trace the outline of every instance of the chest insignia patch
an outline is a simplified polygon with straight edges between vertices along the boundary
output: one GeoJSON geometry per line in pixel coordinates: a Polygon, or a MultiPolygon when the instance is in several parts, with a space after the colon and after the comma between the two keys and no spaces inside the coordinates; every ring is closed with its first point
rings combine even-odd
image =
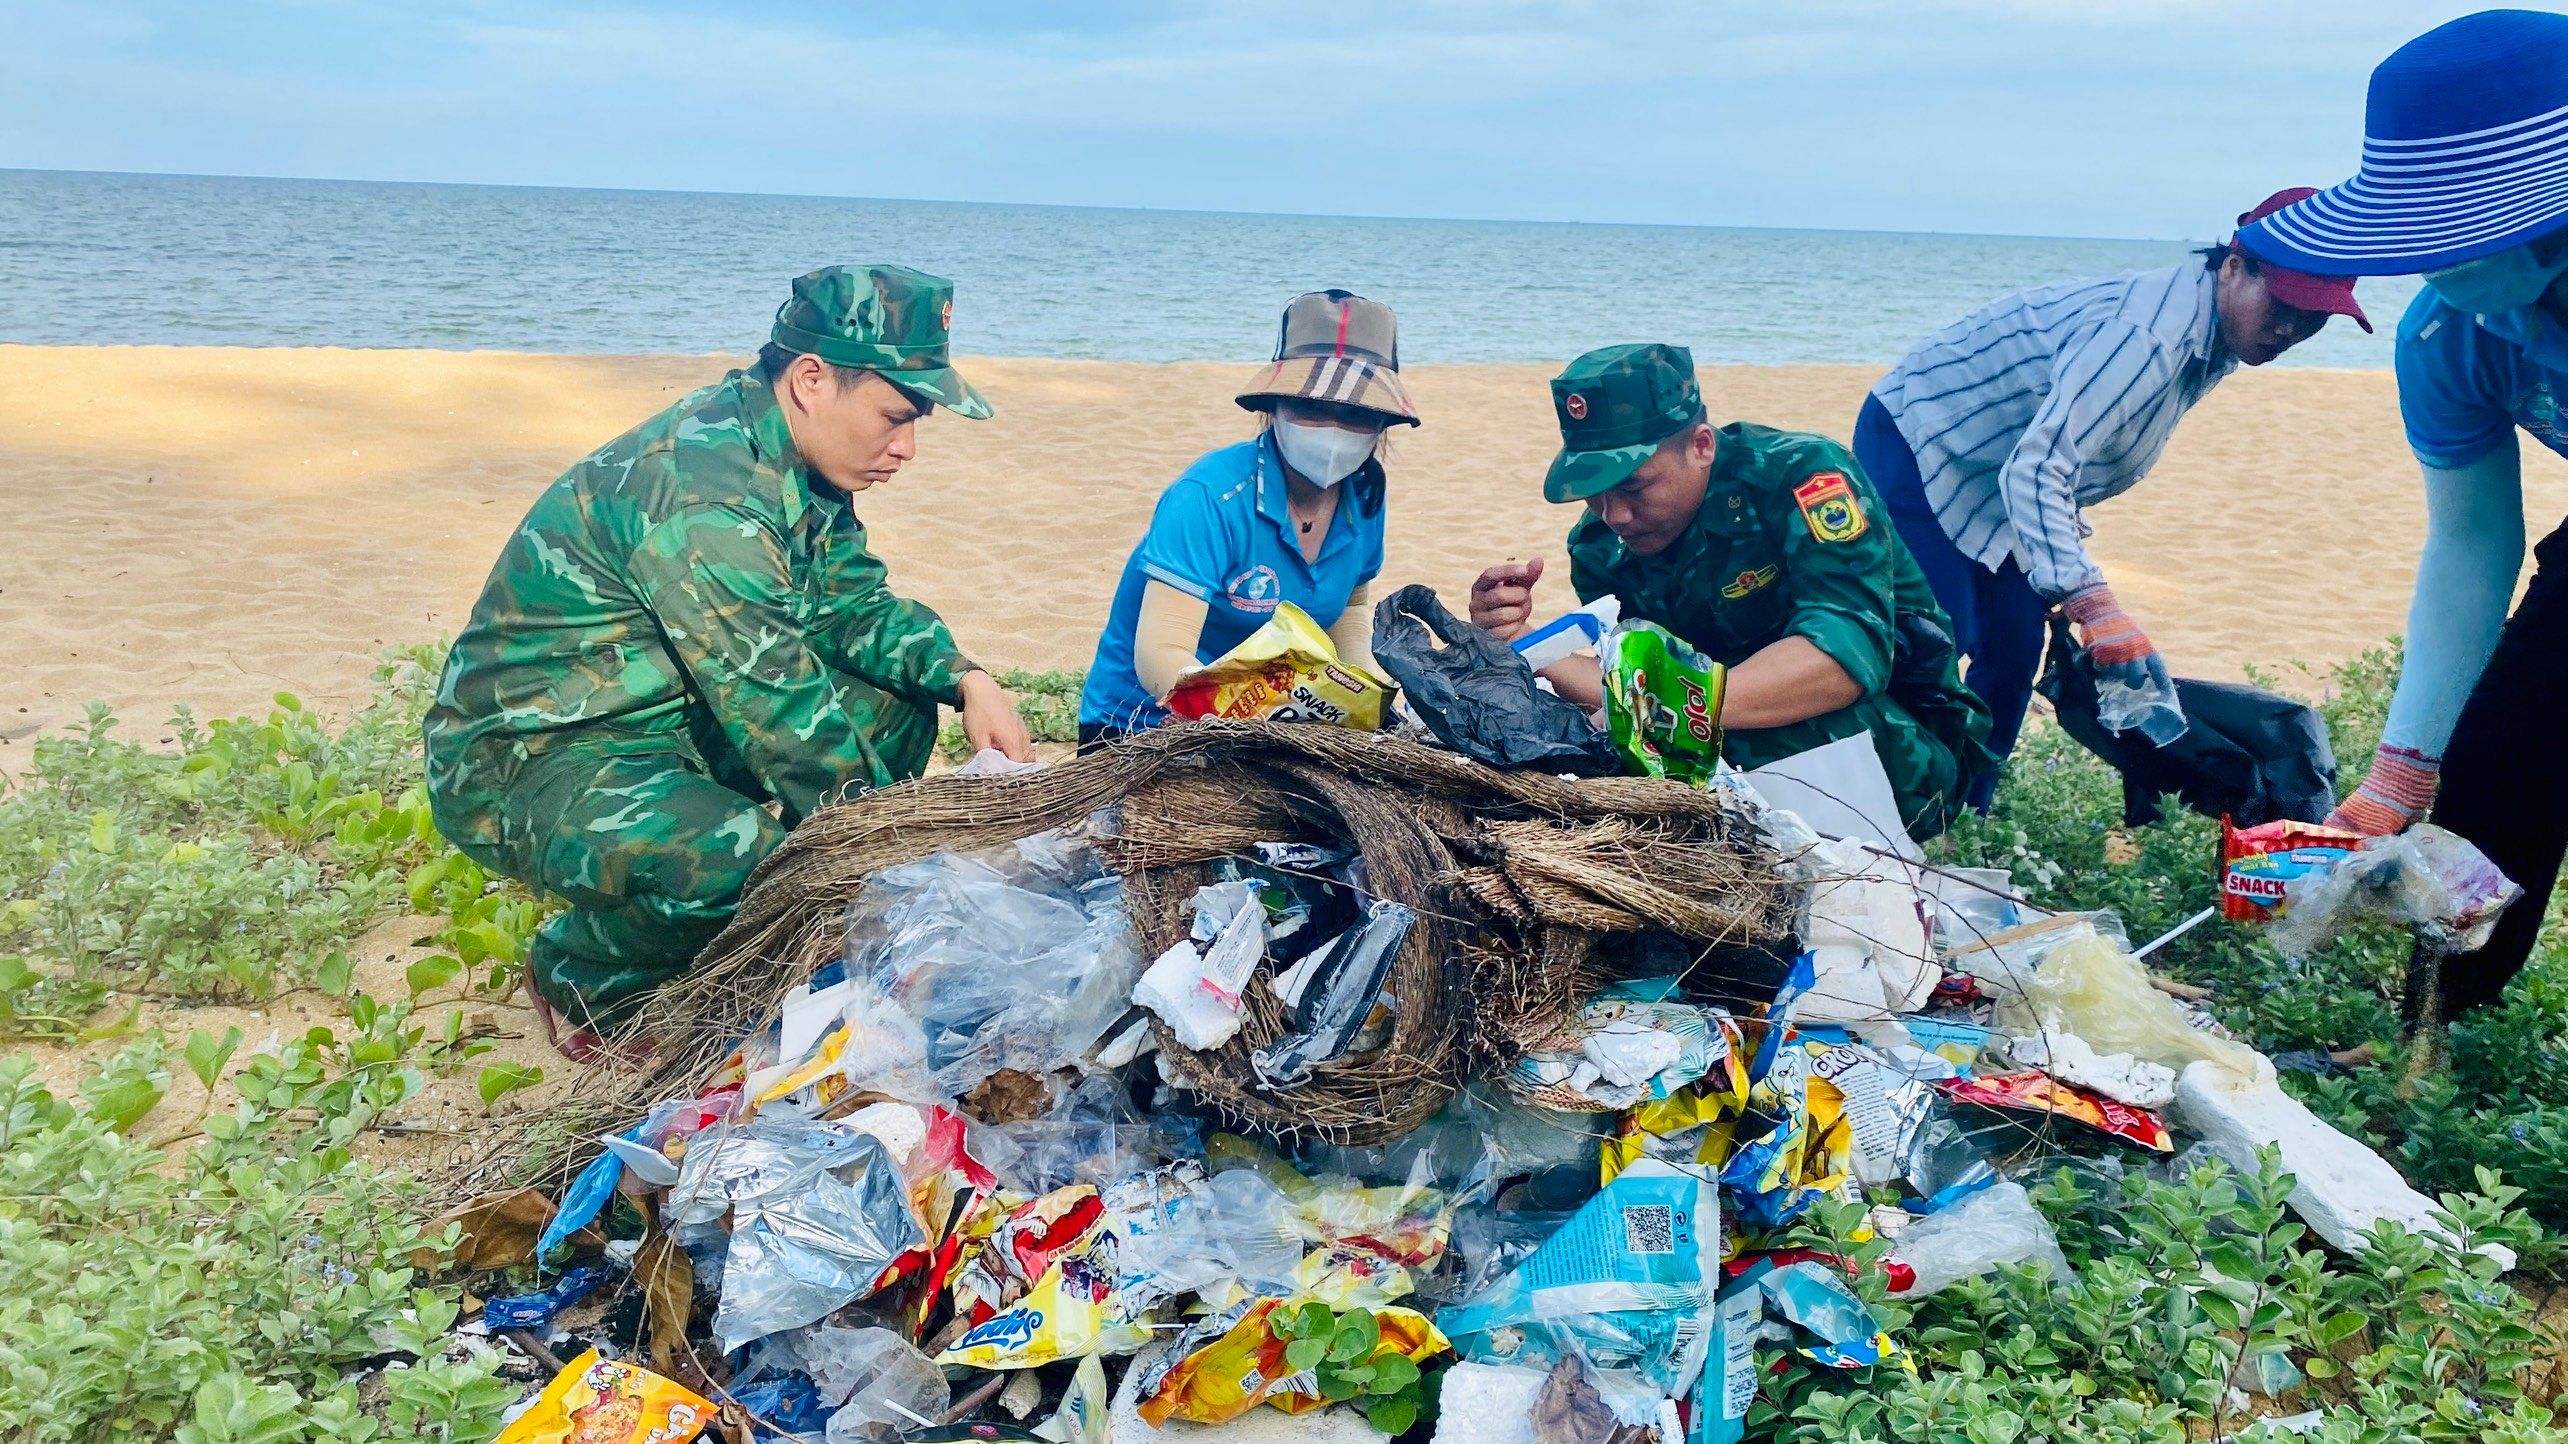
{"type": "Polygon", "coordinates": [[[1272,613],[1281,599],[1280,581],[1274,569],[1257,563],[1232,578],[1226,589],[1228,600],[1237,610],[1254,613],[1272,613]]]}
{"type": "Polygon", "coordinates": [[[1722,596],[1729,600],[1739,600],[1768,585],[1776,578],[1778,571],[1775,565],[1769,564],[1740,572],[1722,588],[1722,596]]]}
{"type": "Polygon", "coordinates": [[[1826,543],[1850,541],[1864,535],[1869,522],[1857,502],[1844,473],[1831,471],[1814,474],[1794,489],[1793,496],[1815,540],[1826,543]]]}

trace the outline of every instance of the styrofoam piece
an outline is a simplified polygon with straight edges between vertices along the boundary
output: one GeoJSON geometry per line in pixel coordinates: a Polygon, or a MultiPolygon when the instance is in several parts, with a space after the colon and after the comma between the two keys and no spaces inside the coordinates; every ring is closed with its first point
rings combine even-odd
{"type": "Polygon", "coordinates": [[[1173,1420],[1163,1428],[1154,1428],[1138,1415],[1140,1379],[1150,1371],[1150,1363],[1168,1347],[1163,1343],[1143,1352],[1126,1372],[1113,1394],[1108,1431],[1113,1444],[1383,1444],[1384,1437],[1358,1412],[1343,1405],[1296,1416],[1262,1405],[1224,1425],[1202,1425],[1173,1420]]]}
{"type": "Polygon", "coordinates": [[[1801,858],[1797,867],[1812,880],[1802,937],[1813,956],[1814,982],[1795,1005],[1796,1021],[1825,1023],[1852,1023],[1912,1012],[1923,1005],[1942,976],[1927,941],[1928,904],[1912,868],[1845,841],[1820,843],[1801,858]]]}
{"type": "Polygon", "coordinates": [[[840,1120],[843,1125],[877,1138],[897,1163],[905,1169],[929,1137],[927,1122],[917,1107],[899,1102],[880,1102],[860,1109],[840,1120]]]}
{"type": "MultiPolygon", "coordinates": [[[[2235,1169],[2253,1174],[2259,1147],[2276,1146],[2283,1167],[2298,1180],[2291,1205],[2320,1237],[2340,1249],[2355,1250],[2379,1221],[2396,1222],[2413,1233],[2450,1237],[2432,1202],[2409,1186],[2396,1169],[2358,1141],[2330,1126],[2282,1090],[2270,1076],[2252,1082],[2218,1063],[2203,1061],[2186,1066],[2177,1082],[2174,1115],[2179,1125],[2198,1135],[2235,1169]]],[[[2491,1242],[2481,1250],[2510,1271],[2516,1263],[2513,1251],[2491,1242]]]]}
{"type": "Polygon", "coordinates": [[[2124,1053],[2101,1054],[2075,1034],[2045,1027],[2037,1036],[2017,1041],[2017,1061],[2040,1069],[2059,1081],[2088,1089],[2137,1108],[2164,1109],[2174,1101],[2177,1077],[2174,1069],[2124,1053]]]}
{"type": "Polygon", "coordinates": [[[1484,1364],[1465,1360],[1451,1366],[1443,1386],[1448,1392],[1441,1409],[1432,1444],[1532,1444],[1532,1409],[1548,1378],[1546,1371],[1521,1366],[1484,1364]]]}

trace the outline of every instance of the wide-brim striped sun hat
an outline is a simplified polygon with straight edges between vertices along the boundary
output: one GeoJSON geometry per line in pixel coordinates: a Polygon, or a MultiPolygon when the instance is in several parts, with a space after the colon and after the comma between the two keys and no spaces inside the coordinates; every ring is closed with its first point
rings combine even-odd
{"type": "Polygon", "coordinates": [[[2407,43],[2376,67],[2369,85],[2362,163],[2356,177],[2243,228],[2237,238],[2251,253],[2268,262],[2319,275],[2394,275],[2436,270],[2502,252],[2568,226],[2568,15],[2498,9],[2458,18],[2407,43]]]}
{"type": "Polygon", "coordinates": [[[1236,399],[1243,408],[1265,412],[1282,399],[1300,399],[1349,406],[1379,414],[1388,423],[1420,424],[1415,408],[1399,377],[1395,317],[1388,306],[1339,289],[1304,294],[1288,304],[1281,321],[1276,357],[1236,399]]]}

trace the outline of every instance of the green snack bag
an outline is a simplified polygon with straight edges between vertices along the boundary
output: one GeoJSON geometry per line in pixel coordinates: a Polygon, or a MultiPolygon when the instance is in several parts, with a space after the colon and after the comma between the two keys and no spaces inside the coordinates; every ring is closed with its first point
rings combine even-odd
{"type": "Polygon", "coordinates": [[[1727,670],[1656,624],[1630,620],[1609,631],[1599,647],[1607,727],[1612,744],[1633,772],[1688,782],[1704,782],[1714,775],[1722,750],[1720,717],[1727,670]]]}

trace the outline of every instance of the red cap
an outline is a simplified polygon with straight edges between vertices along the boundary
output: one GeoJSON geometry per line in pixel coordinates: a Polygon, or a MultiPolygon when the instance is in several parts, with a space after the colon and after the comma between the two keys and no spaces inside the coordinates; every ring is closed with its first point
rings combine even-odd
{"type": "MultiPolygon", "coordinates": [[[[2316,313],[2348,316],[2368,334],[2374,330],[2354,296],[2355,277],[2320,276],[2287,268],[2259,258],[2268,291],[2276,300],[2295,308],[2316,313]]],[[[2314,187],[2293,187],[2277,192],[2237,219],[2242,227],[2318,193],[2314,187]]]]}

